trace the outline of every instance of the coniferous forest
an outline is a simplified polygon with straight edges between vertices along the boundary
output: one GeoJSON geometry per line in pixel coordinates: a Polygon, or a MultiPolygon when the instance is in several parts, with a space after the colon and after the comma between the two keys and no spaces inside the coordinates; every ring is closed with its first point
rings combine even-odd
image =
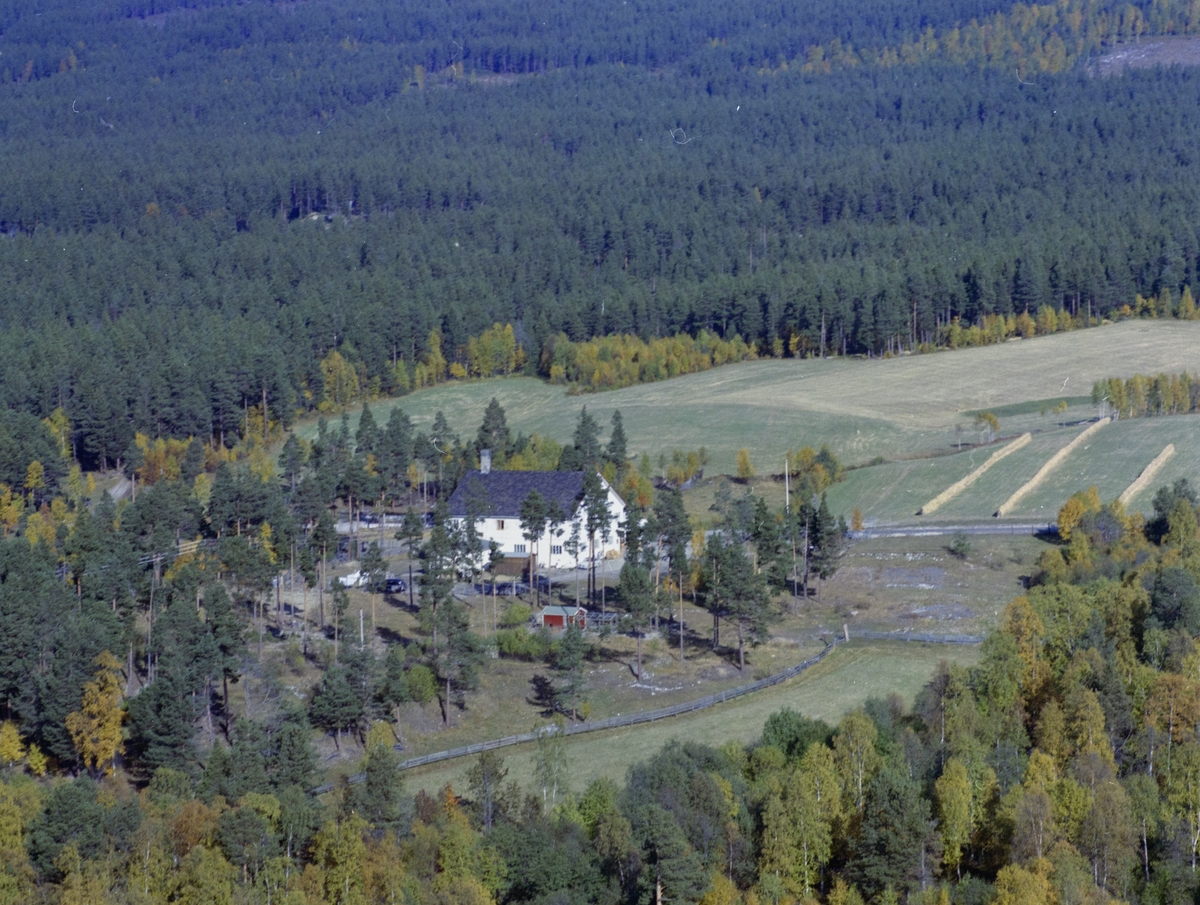
{"type": "MultiPolygon", "coordinates": [[[[1095,77],[1095,59],[1123,42],[1200,31],[1200,10],[1185,0],[997,5],[978,0],[814,0],[808,4],[655,0],[414,3],[0,0],[0,651],[0,903],[513,903],[1056,905],[1195,902],[1200,895],[1200,496],[1184,481],[1159,489],[1148,520],[1084,491],[1062,508],[1058,535],[983,645],[976,667],[941,666],[915,701],[872,698],[833,727],[785,709],[748,745],[673,744],[631,770],[623,783],[572,784],[560,734],[542,734],[535,787],[510,781],[502,751],[478,756],[463,787],[410,794],[392,728],[404,706],[439,710],[446,724],[471,704],[491,657],[545,664],[548,713],[582,720],[584,659],[602,655],[575,630],[555,639],[525,630],[528,613],[480,638],[454,584],[482,578],[480,535],[449,522],[444,499],[487,447],[499,468],[601,471],[630,504],[624,565],[607,604],[637,639],[659,619],[658,576],[711,615],[740,671],[787,599],[833,575],[847,529],[822,494],[844,471],[828,448],[788,453],[793,505],[773,512],[762,498],[717,496],[714,536],[696,540],[678,489],[702,471],[705,451],[679,452],[655,488],[650,460],[634,461],[619,415],[602,427],[582,409],[571,443],[512,434],[495,399],[481,426],[438,418],[422,433],[398,407],[379,425],[366,405],[353,435],[345,406],[451,379],[521,372],[595,391],[758,356],[873,355],[992,342],[1130,316],[1195,318],[1200,268],[1200,77],[1185,67],[1095,77]],[[395,539],[418,568],[414,637],[381,642],[329,571],[340,544],[336,516],[403,515],[395,539]],[[354,781],[322,771],[316,739],[365,752],[354,781]],[[306,443],[286,429],[315,413],[340,417],[306,443]],[[96,488],[116,468],[127,495],[96,488]]],[[[1095,391],[1132,416],[1195,409],[1193,379],[1116,374],[1095,391]]],[[[371,531],[354,538],[373,604],[388,567],[371,531]]]]}
{"type": "Polygon", "coordinates": [[[285,423],[324,400],[320,361],[336,349],[357,369],[363,390],[402,391],[437,331],[445,360],[465,362],[469,340],[496,323],[512,323],[534,371],[549,337],[736,335],[766,351],[876,353],[931,341],[950,323],[1050,309],[1096,318],[1166,289],[1177,299],[1197,271],[1195,148],[1200,145],[1200,82],[1186,68],[1093,79],[1087,63],[1119,40],[1191,31],[1196,18],[1185,4],[986,8],[977,3],[907,4],[868,1],[804,7],[712,4],[547,4],[517,13],[497,3],[433,10],[422,4],[254,3],[250,4],[9,3],[0,14],[0,230],[1,401],[42,418],[63,407],[81,462],[99,468],[120,460],[135,434],[220,437],[236,431],[246,404],[263,400],[285,423]]]}

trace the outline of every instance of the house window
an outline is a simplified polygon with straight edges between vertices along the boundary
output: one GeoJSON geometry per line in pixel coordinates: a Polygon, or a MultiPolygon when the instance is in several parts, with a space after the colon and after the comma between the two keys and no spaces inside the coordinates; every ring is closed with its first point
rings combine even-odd
{"type": "Polygon", "coordinates": [[[551,555],[562,555],[563,551],[563,547],[560,545],[551,545],[551,555]]]}
{"type": "Polygon", "coordinates": [[[515,544],[513,550],[515,554],[527,554],[527,545],[523,544],[515,544]]]}
{"type": "Polygon", "coordinates": [[[504,530],[505,526],[505,521],[502,519],[497,519],[497,530],[504,530]]]}

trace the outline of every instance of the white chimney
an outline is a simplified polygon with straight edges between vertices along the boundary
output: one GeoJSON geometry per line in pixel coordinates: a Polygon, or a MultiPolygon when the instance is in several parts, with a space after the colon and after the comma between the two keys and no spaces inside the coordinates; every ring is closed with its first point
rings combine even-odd
{"type": "Polygon", "coordinates": [[[491,449],[484,449],[480,451],[480,468],[481,474],[486,475],[490,473],[491,465],[491,449]]]}

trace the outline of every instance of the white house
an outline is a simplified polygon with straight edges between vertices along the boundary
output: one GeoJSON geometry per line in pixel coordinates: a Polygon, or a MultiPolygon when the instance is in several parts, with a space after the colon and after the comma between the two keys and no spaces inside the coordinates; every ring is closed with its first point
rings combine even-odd
{"type": "Polygon", "coordinates": [[[596,551],[592,551],[583,500],[584,472],[536,471],[491,471],[489,450],[481,452],[481,470],[468,472],[448,501],[451,520],[461,526],[471,510],[485,548],[494,540],[507,558],[523,558],[535,554],[538,567],[570,568],[587,563],[594,555],[599,558],[620,554],[622,542],[618,527],[625,519],[625,503],[600,475],[600,481],[607,494],[610,519],[606,531],[597,531],[595,539],[596,551]],[[548,522],[533,551],[522,530],[520,520],[521,503],[536,489],[550,506],[565,517],[558,525],[548,522]],[[570,553],[570,541],[575,525],[578,525],[579,549],[577,557],[570,553]]]}

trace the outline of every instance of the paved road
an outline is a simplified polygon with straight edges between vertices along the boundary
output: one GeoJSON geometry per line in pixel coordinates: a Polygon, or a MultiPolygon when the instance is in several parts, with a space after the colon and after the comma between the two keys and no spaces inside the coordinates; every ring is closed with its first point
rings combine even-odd
{"type": "Polygon", "coordinates": [[[1046,523],[1010,523],[998,522],[993,524],[979,523],[960,525],[928,525],[886,526],[867,528],[859,532],[851,532],[851,537],[855,539],[898,537],[948,536],[960,533],[967,535],[1024,535],[1057,534],[1057,525],[1046,523]]]}

